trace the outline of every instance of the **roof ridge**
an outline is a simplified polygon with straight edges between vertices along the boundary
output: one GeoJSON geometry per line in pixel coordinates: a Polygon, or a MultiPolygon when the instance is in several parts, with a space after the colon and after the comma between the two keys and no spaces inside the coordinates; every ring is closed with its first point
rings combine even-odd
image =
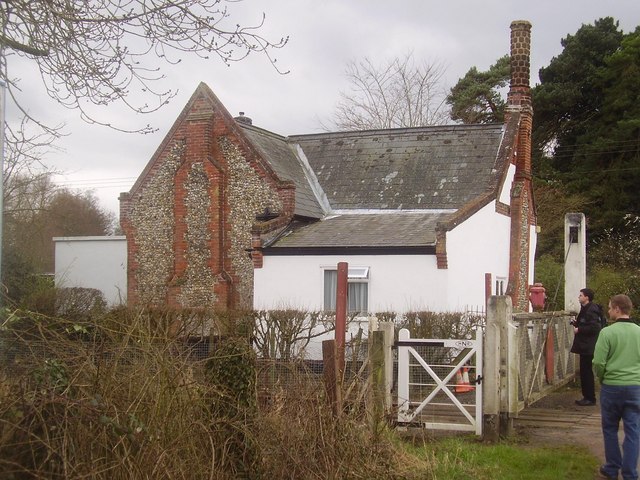
{"type": "Polygon", "coordinates": [[[430,131],[451,131],[482,128],[500,128],[505,124],[501,123],[484,123],[482,124],[459,124],[437,125],[414,127],[391,128],[385,129],[354,130],[350,131],[323,132],[315,133],[290,135],[286,138],[290,141],[295,141],[299,138],[303,137],[307,138],[312,137],[328,137],[336,135],[345,136],[359,136],[383,134],[395,134],[412,133],[430,131]]]}
{"type": "Polygon", "coordinates": [[[244,129],[256,131],[256,133],[263,133],[269,136],[271,136],[287,142],[289,138],[285,136],[255,125],[236,121],[237,125],[244,129]]]}

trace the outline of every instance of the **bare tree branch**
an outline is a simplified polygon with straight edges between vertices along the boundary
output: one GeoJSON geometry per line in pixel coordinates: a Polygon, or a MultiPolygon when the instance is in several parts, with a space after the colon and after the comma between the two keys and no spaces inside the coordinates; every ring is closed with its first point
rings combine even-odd
{"type": "MultiPolygon", "coordinates": [[[[29,58],[36,63],[48,95],[65,107],[78,110],[85,121],[120,128],[96,117],[90,107],[121,103],[137,113],[153,112],[167,103],[175,94],[173,90],[155,91],[154,82],[163,78],[161,68],[149,64],[151,57],[173,65],[178,64],[186,52],[204,58],[216,56],[226,64],[242,60],[252,53],[262,53],[281,74],[270,52],[285,45],[287,38],[272,42],[259,33],[265,19],[264,13],[256,25],[242,26],[231,19],[226,0],[0,0],[0,79],[6,82],[11,97],[23,112],[29,111],[21,104],[25,101],[20,95],[20,81],[10,73],[8,58],[12,55],[29,58]],[[131,93],[144,93],[151,102],[133,103],[131,93]]],[[[57,132],[60,127],[49,127],[39,124],[50,134],[57,132]]],[[[151,127],[144,127],[141,132],[151,131],[151,127]]]]}
{"type": "Polygon", "coordinates": [[[398,58],[376,67],[368,57],[359,62],[353,61],[347,65],[346,74],[351,86],[349,91],[341,92],[339,101],[332,119],[333,127],[344,130],[355,130],[397,128],[442,124],[446,123],[449,117],[445,102],[446,90],[441,84],[445,69],[441,63],[431,64],[423,63],[416,65],[411,52],[402,58],[398,58]]]}

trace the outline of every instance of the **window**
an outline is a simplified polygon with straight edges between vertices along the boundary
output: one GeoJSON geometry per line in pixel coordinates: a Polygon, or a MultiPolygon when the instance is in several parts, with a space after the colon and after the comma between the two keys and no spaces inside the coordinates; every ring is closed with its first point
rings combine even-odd
{"type": "Polygon", "coordinates": [[[501,296],[505,294],[506,289],[507,279],[503,277],[496,277],[495,284],[495,290],[494,294],[496,295],[500,295],[501,296]]]}
{"type": "MultiPolygon", "coordinates": [[[[349,267],[348,272],[347,303],[348,312],[353,313],[368,313],[368,287],[369,267],[349,267]]],[[[336,305],[337,273],[337,269],[324,269],[324,309],[327,311],[335,311],[336,305]]]]}

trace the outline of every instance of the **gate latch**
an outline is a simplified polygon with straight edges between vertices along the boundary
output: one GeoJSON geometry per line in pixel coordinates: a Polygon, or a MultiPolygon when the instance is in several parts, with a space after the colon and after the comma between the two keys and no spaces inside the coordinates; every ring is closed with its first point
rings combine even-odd
{"type": "Polygon", "coordinates": [[[480,385],[482,383],[483,377],[480,375],[478,375],[472,383],[478,385],[480,385]]]}

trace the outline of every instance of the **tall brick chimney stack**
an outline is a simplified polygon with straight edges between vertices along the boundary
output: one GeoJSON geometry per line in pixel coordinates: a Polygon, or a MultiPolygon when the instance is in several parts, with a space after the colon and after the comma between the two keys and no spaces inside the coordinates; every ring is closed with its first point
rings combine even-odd
{"type": "Polygon", "coordinates": [[[508,95],[508,106],[531,106],[530,71],[531,27],[531,23],[524,20],[518,20],[511,23],[510,64],[511,71],[510,80],[510,89],[508,95]]]}
{"type": "Polygon", "coordinates": [[[520,115],[519,138],[517,150],[516,173],[516,178],[531,178],[531,138],[533,115],[530,81],[531,23],[525,20],[518,20],[511,23],[510,63],[511,72],[510,77],[510,87],[507,98],[507,115],[516,113],[520,115]]]}
{"type": "Polygon", "coordinates": [[[531,230],[536,224],[531,171],[531,152],[533,113],[530,83],[531,24],[527,21],[518,20],[511,23],[510,54],[510,87],[507,98],[507,107],[505,113],[505,123],[511,126],[517,120],[517,139],[513,154],[516,170],[511,192],[510,214],[511,220],[509,283],[507,292],[512,298],[514,310],[529,311],[528,292],[530,268],[529,262],[531,230]]]}

